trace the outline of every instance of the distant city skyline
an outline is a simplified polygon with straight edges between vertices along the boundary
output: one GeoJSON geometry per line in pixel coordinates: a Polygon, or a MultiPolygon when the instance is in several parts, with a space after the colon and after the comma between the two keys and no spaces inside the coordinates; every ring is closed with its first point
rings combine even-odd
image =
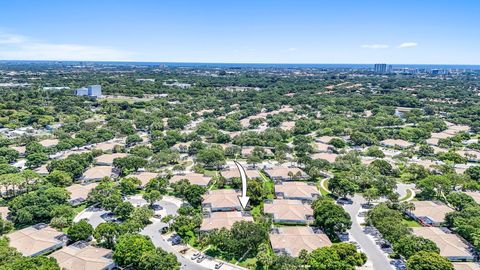
{"type": "Polygon", "coordinates": [[[480,1],[413,0],[395,1],[354,0],[322,1],[265,0],[223,1],[218,0],[196,1],[111,0],[95,1],[91,0],[75,1],[46,0],[36,1],[19,0],[15,1],[0,0],[1,15],[0,20],[0,60],[121,61],[160,62],[308,64],[332,63],[337,64],[364,64],[385,63],[389,64],[480,65],[480,53],[478,49],[480,42],[480,1]]]}

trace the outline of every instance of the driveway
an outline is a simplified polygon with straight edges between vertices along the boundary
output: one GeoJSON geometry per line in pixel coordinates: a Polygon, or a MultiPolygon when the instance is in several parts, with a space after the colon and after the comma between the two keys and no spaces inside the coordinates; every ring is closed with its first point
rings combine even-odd
{"type": "Polygon", "coordinates": [[[89,224],[94,228],[95,228],[100,224],[108,221],[106,220],[108,219],[104,219],[105,215],[109,214],[110,212],[105,210],[92,207],[90,207],[85,209],[76,216],[73,221],[78,222],[83,219],[86,219],[89,224]]]}
{"type": "Polygon", "coordinates": [[[349,240],[355,241],[359,244],[363,252],[367,255],[368,259],[366,265],[363,269],[368,269],[383,270],[394,269],[386,255],[375,242],[375,241],[364,232],[364,227],[359,224],[364,220],[359,220],[358,215],[361,209],[361,204],[366,202],[364,198],[359,195],[355,195],[352,199],[353,203],[349,205],[344,205],[345,210],[348,212],[351,217],[352,221],[352,228],[348,232],[351,239],[349,240]]]}

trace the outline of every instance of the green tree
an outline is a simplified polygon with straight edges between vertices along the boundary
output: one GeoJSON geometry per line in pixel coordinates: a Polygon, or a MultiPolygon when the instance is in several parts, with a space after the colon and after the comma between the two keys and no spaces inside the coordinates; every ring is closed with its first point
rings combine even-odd
{"type": "Polygon", "coordinates": [[[67,233],[69,237],[69,238],[72,242],[76,242],[82,240],[86,240],[92,235],[93,231],[93,227],[85,220],[81,220],[77,223],[75,223],[68,229],[67,233]]]}
{"type": "Polygon", "coordinates": [[[57,170],[52,170],[54,171],[50,172],[46,179],[55,186],[65,187],[70,186],[73,182],[72,176],[68,173],[63,171],[57,170]]]}
{"type": "Polygon", "coordinates": [[[439,253],[439,249],[433,241],[420,237],[413,235],[406,235],[401,237],[398,241],[394,243],[394,250],[400,254],[407,259],[408,259],[419,251],[423,251],[439,253]]]}
{"type": "Polygon", "coordinates": [[[150,205],[151,206],[157,201],[162,199],[162,197],[161,193],[157,190],[152,190],[152,191],[144,193],[143,195],[143,199],[145,199],[150,205]]]}
{"type": "Polygon", "coordinates": [[[347,231],[351,227],[352,223],[350,216],[342,207],[336,204],[331,200],[327,199],[319,198],[311,205],[314,211],[315,225],[319,226],[330,238],[334,239],[337,237],[337,233],[342,233],[347,231]]]}
{"type": "Polygon", "coordinates": [[[135,207],[129,202],[122,202],[115,208],[114,213],[119,219],[123,220],[127,220],[131,215],[135,209],[135,207]]]}
{"type": "Polygon", "coordinates": [[[172,253],[169,253],[159,248],[155,249],[156,250],[146,252],[141,256],[139,265],[139,269],[146,270],[179,270],[181,265],[178,261],[176,256],[172,253]]]}
{"type": "Polygon", "coordinates": [[[124,267],[131,265],[136,268],[143,269],[139,267],[142,261],[142,256],[147,253],[155,251],[155,247],[151,241],[147,236],[136,234],[127,233],[119,237],[113,254],[113,258],[118,265],[124,267]]]}
{"type": "Polygon", "coordinates": [[[447,259],[434,252],[420,251],[415,254],[408,259],[407,264],[407,269],[410,270],[453,270],[454,268],[451,262],[447,259]]]}
{"type": "Polygon", "coordinates": [[[119,226],[117,223],[111,222],[105,222],[107,223],[102,223],[97,226],[94,231],[93,235],[97,242],[106,248],[110,249],[114,247],[115,241],[118,238],[119,234],[119,226]]]}

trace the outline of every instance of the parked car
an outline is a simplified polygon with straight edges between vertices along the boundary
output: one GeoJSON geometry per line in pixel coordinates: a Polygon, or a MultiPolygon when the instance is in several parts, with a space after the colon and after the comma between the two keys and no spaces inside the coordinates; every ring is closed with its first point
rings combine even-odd
{"type": "Polygon", "coordinates": [[[195,260],[196,259],[200,256],[201,256],[201,253],[199,252],[194,253],[191,257],[191,260],[195,260]]]}
{"type": "Polygon", "coordinates": [[[161,219],[163,217],[159,214],[154,214],[153,217],[159,219],[161,219]]]}
{"type": "Polygon", "coordinates": [[[349,204],[353,204],[353,201],[351,199],[347,198],[339,198],[338,200],[337,198],[337,203],[343,205],[349,204]]]}
{"type": "Polygon", "coordinates": [[[202,254],[203,255],[201,255],[198,257],[196,262],[199,263],[201,263],[206,257],[206,256],[202,254]]]}
{"type": "Polygon", "coordinates": [[[225,263],[222,262],[220,262],[215,265],[215,269],[220,269],[223,265],[225,263]]]}

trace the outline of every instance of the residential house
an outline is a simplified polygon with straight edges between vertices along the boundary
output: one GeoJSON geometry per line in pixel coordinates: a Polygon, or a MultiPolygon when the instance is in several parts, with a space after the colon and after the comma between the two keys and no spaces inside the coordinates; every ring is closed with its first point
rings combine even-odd
{"type": "Polygon", "coordinates": [[[245,221],[253,222],[253,218],[250,214],[237,211],[231,211],[229,212],[217,212],[205,213],[200,229],[200,231],[207,232],[205,231],[210,231],[214,229],[219,229],[224,228],[229,229],[233,226],[234,222],[245,221]]]}
{"type": "Polygon", "coordinates": [[[474,255],[470,251],[470,247],[465,241],[455,234],[450,232],[447,228],[428,227],[413,227],[413,234],[428,239],[434,242],[440,250],[440,255],[447,258],[451,261],[474,261],[474,255]]]}
{"type": "Polygon", "coordinates": [[[320,193],[318,189],[314,183],[299,182],[296,181],[292,182],[281,182],[275,185],[275,194],[277,198],[296,200],[312,201],[319,197],[320,193]]]}
{"type": "Polygon", "coordinates": [[[35,225],[7,234],[6,237],[9,238],[9,245],[17,249],[21,253],[25,256],[29,256],[31,257],[40,255],[45,254],[60,248],[65,245],[67,240],[67,236],[63,233],[52,228],[46,224],[42,223],[35,225]]]}
{"type": "Polygon", "coordinates": [[[407,212],[407,214],[422,224],[426,226],[440,226],[445,220],[446,214],[455,211],[443,203],[439,201],[411,201],[414,205],[415,209],[407,212]]]}
{"type": "Polygon", "coordinates": [[[56,259],[61,269],[68,270],[109,270],[113,269],[116,265],[112,257],[112,251],[108,249],[97,247],[92,246],[85,242],[77,242],[69,246],[63,248],[52,253],[49,257],[56,259]]]}
{"type": "Polygon", "coordinates": [[[304,226],[287,226],[285,227],[274,228],[269,235],[271,245],[274,252],[287,254],[295,257],[299,256],[300,252],[303,250],[310,252],[318,248],[331,246],[331,240],[320,230],[312,227],[304,226]]]}
{"type": "Polygon", "coordinates": [[[265,201],[264,206],[264,213],[272,216],[273,222],[277,223],[286,224],[307,224],[313,222],[314,219],[313,215],[313,211],[310,205],[298,200],[291,200],[277,199],[275,200],[269,200],[265,201]]]}
{"type": "Polygon", "coordinates": [[[207,211],[212,212],[238,211],[241,211],[242,209],[238,196],[241,194],[232,189],[221,189],[219,190],[209,190],[203,197],[202,207],[207,211]]]}

